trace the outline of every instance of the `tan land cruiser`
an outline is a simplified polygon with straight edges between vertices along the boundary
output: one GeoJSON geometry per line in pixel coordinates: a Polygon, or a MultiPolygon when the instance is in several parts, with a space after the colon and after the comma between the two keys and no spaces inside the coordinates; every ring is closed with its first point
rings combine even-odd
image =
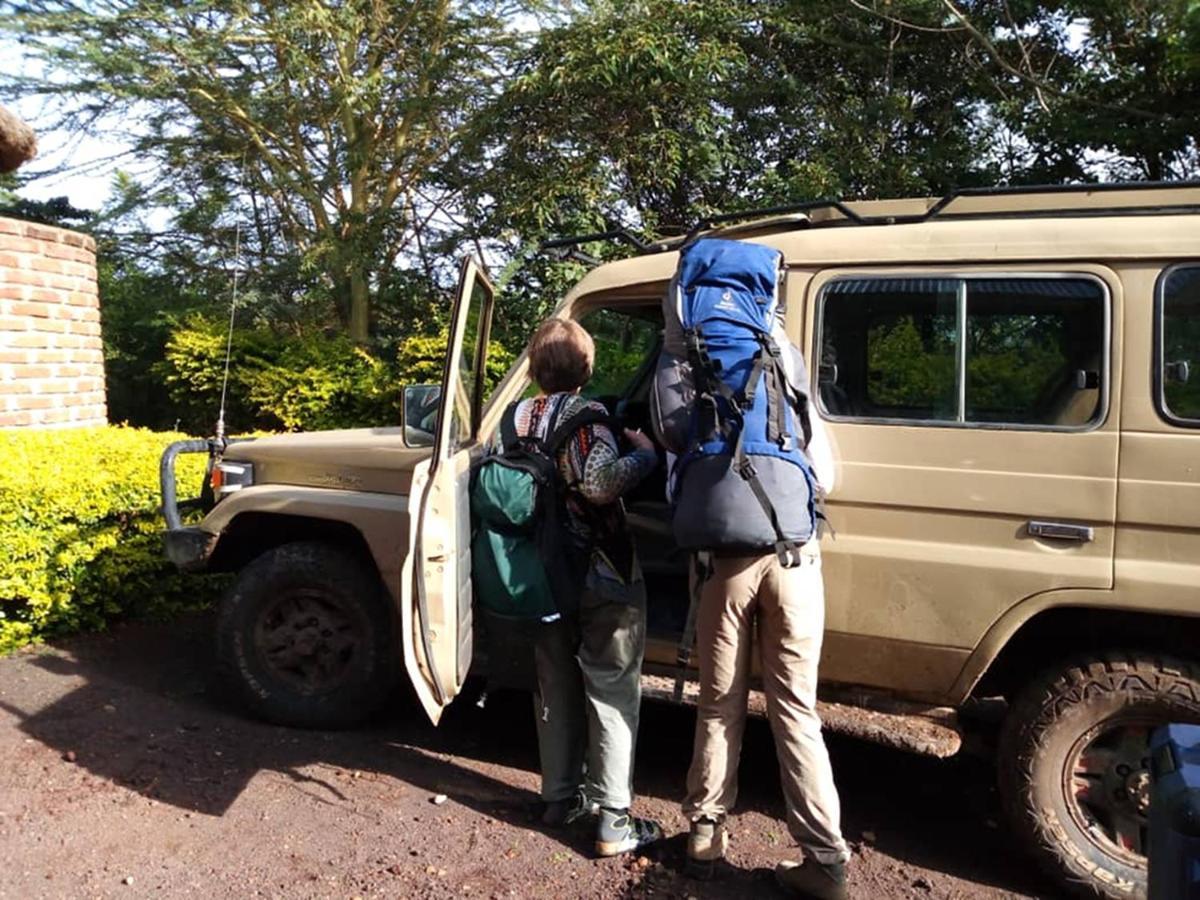
{"type": "MultiPolygon", "coordinates": [[[[711,219],[703,230],[778,247],[786,259],[787,330],[810,359],[817,412],[827,423],[839,460],[838,484],[828,510],[837,534],[824,540],[828,612],[821,674],[832,725],[849,706],[884,716],[875,736],[895,734],[887,722],[922,717],[956,738],[924,749],[951,753],[978,713],[999,710],[1003,720],[996,755],[1000,786],[1017,831],[1066,886],[1104,897],[1145,897],[1149,731],[1167,720],[1200,720],[1200,371],[1200,214],[1200,184],[962,191],[942,199],[814,204],[711,219]]],[[[524,357],[486,397],[483,376],[494,293],[483,272],[469,261],[463,267],[442,385],[409,389],[402,426],[280,436],[224,447],[213,468],[215,503],[196,527],[180,526],[171,464],[177,452],[209,449],[205,441],[170,448],[163,461],[169,556],[184,568],[240,572],[218,615],[219,659],[251,711],[276,721],[317,727],[348,723],[373,709],[401,664],[434,722],[471,673],[474,644],[467,489],[471,470],[507,406],[530,386],[524,357]]],[[[661,328],[660,299],[678,259],[669,241],[591,270],[561,302],[556,315],[577,319],[597,338],[596,376],[589,390],[635,427],[648,425],[647,393],[661,328]]],[[[649,689],[670,676],[688,603],[683,559],[672,550],[661,470],[627,501],[650,585],[649,689]]]]}

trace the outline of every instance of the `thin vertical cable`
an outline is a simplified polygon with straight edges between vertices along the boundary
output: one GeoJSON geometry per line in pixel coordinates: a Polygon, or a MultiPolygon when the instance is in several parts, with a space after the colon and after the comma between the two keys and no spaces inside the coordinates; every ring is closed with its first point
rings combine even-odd
{"type": "MultiPolygon", "coordinates": [[[[215,430],[215,436],[219,442],[225,439],[225,419],[227,392],[231,358],[232,340],[237,306],[240,270],[240,248],[241,220],[240,209],[235,222],[235,243],[233,261],[234,267],[230,310],[219,413],[215,430]]],[[[239,203],[244,188],[245,154],[243,156],[238,185],[238,195],[239,203]]]]}

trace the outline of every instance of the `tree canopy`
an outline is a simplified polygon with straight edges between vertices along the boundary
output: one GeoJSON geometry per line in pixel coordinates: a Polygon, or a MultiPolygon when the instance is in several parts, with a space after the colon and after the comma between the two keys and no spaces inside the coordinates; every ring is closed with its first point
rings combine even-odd
{"type": "Polygon", "coordinates": [[[203,260],[215,246],[227,250],[233,215],[247,222],[245,249],[261,275],[280,279],[285,288],[326,293],[353,339],[368,338],[371,298],[406,264],[420,263],[446,224],[447,196],[437,172],[497,78],[496,54],[505,38],[496,4],[442,0],[261,3],[243,0],[118,0],[84,3],[39,0],[12,5],[10,23],[55,76],[51,80],[10,79],[12,90],[50,93],[66,101],[59,126],[67,129],[112,128],[129,140],[131,156],[156,162],[161,178],[148,186],[148,200],[178,211],[176,238],[192,237],[191,255],[203,260]]]}
{"type": "MultiPolygon", "coordinates": [[[[414,334],[434,338],[442,330],[453,256],[468,250],[486,255],[506,292],[495,334],[515,349],[582,266],[533,252],[546,236],[622,227],[649,234],[677,233],[708,213],[810,199],[932,194],[962,185],[1200,177],[1200,0],[444,0],[23,0],[0,0],[0,22],[44,76],[0,73],[0,99],[43,94],[58,117],[37,123],[44,131],[119,135],[138,170],[117,175],[112,201],[89,225],[101,237],[112,322],[122,324],[114,359],[139,359],[161,347],[173,320],[225,307],[232,269],[239,269],[247,313],[258,325],[303,336],[342,334],[386,352],[414,334]]],[[[625,251],[615,245],[586,248],[602,258],[625,251]]],[[[35,163],[9,186],[41,174],[35,163]]]]}

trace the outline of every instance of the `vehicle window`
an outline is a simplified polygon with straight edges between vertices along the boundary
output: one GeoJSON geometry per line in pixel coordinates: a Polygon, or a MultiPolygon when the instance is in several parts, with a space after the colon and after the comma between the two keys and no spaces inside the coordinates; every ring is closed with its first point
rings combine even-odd
{"type": "Polygon", "coordinates": [[[1161,393],[1160,404],[1164,414],[1182,424],[1200,426],[1200,265],[1174,268],[1163,278],[1161,290],[1161,343],[1159,357],[1161,393]]]}
{"type": "Polygon", "coordinates": [[[957,417],[957,281],[946,279],[895,279],[854,279],[833,282],[826,290],[823,311],[823,328],[821,393],[827,410],[837,415],[955,421],[957,417]]]}
{"type": "Polygon", "coordinates": [[[485,306],[489,298],[488,292],[483,283],[476,280],[469,298],[461,355],[455,376],[456,380],[451,424],[450,451],[454,451],[473,442],[477,433],[482,402],[482,381],[480,377],[480,353],[485,306]]]}
{"type": "Polygon", "coordinates": [[[1103,288],[1092,279],[1019,277],[945,278],[898,277],[836,280],[825,287],[821,303],[821,357],[817,380],[819,402],[829,414],[854,418],[916,420],[931,423],[1081,427],[1095,421],[1101,412],[1105,339],[1106,300],[1103,288]]]}
{"type": "Polygon", "coordinates": [[[609,397],[623,397],[642,368],[651,356],[656,355],[662,326],[659,310],[655,307],[624,310],[601,309],[590,312],[580,319],[580,324],[592,336],[595,346],[595,356],[592,379],[582,393],[590,398],[609,397]]]}
{"type": "Polygon", "coordinates": [[[1086,425],[1098,416],[1101,402],[1101,368],[1105,337],[1104,292],[1098,283],[1085,279],[996,278],[967,280],[966,422],[1027,424],[1065,427],[1086,425]]]}

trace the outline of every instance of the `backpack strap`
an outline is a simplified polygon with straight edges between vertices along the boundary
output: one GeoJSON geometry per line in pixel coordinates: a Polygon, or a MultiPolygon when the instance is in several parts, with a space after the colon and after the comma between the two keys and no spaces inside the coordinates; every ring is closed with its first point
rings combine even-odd
{"type": "Polygon", "coordinates": [[[516,413],[520,401],[515,401],[506,408],[500,423],[501,448],[506,451],[512,449],[520,439],[516,427],[516,413]]]}
{"type": "Polygon", "coordinates": [[[713,431],[719,430],[728,437],[728,424],[719,413],[716,402],[717,395],[725,400],[729,407],[731,416],[739,420],[743,412],[752,405],[757,385],[761,378],[764,364],[760,354],[756,356],[753,367],[745,388],[740,396],[717,375],[720,365],[709,356],[703,334],[699,328],[685,330],[689,360],[696,378],[697,399],[705,405],[712,419],[711,424],[706,428],[702,425],[695,430],[694,441],[698,444],[713,431]]]}
{"type": "Polygon", "coordinates": [[[731,462],[733,468],[746,482],[769,521],[776,535],[775,552],[783,568],[793,568],[801,563],[800,550],[802,543],[786,537],[784,533],[774,506],[761,481],[751,459],[744,451],[744,429],[740,429],[731,462]]]}
{"type": "Polygon", "coordinates": [[[543,451],[548,455],[554,456],[578,430],[593,424],[606,424],[613,432],[615,438],[619,434],[621,426],[617,419],[605,411],[587,407],[561,421],[556,420],[552,423],[553,427],[546,438],[542,443],[543,451]]]}
{"type": "Polygon", "coordinates": [[[711,559],[709,553],[701,551],[692,554],[690,579],[689,606],[677,654],[677,666],[673,694],[675,702],[682,702],[687,673],[696,637],[698,612],[704,584],[712,575],[711,559]]]}
{"type": "MultiPolygon", "coordinates": [[[[769,335],[759,336],[760,349],[756,356],[745,388],[740,397],[715,374],[713,362],[708,354],[703,336],[698,328],[685,331],[690,361],[703,383],[703,394],[698,396],[699,400],[713,401],[712,389],[728,402],[730,415],[723,421],[718,413],[716,425],[728,439],[734,429],[738,430],[730,465],[747,483],[776,534],[775,552],[783,568],[791,568],[801,564],[800,543],[785,536],[775,508],[744,448],[744,411],[753,405],[759,383],[767,373],[769,405],[773,393],[775,398],[774,410],[768,410],[768,420],[777,430],[776,440],[786,429],[778,429],[778,421],[783,420],[779,380],[782,361],[777,347],[769,335]]],[[[698,394],[701,385],[697,382],[698,394]]]]}
{"type": "Polygon", "coordinates": [[[769,355],[770,361],[767,371],[768,413],[768,439],[786,449],[793,437],[788,430],[786,411],[789,404],[793,409],[804,440],[803,448],[807,448],[811,442],[811,423],[809,419],[807,398],[797,391],[793,391],[790,385],[780,349],[772,335],[760,335],[763,352],[769,355]]]}

